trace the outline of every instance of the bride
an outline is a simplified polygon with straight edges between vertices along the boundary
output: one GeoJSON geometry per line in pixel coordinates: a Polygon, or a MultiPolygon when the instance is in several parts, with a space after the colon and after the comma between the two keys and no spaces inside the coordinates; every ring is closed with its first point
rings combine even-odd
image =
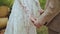
{"type": "Polygon", "coordinates": [[[36,29],[36,28],[32,23],[30,19],[30,16],[33,16],[37,18],[41,15],[40,14],[39,10],[41,10],[41,8],[39,4],[39,1],[37,0],[14,0],[14,2],[11,13],[9,19],[9,21],[8,21],[6,29],[4,34],[37,34],[36,29]]]}

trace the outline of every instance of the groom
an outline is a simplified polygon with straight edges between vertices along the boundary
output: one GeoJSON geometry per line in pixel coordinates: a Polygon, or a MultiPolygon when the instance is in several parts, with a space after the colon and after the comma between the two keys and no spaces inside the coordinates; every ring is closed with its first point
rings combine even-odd
{"type": "Polygon", "coordinates": [[[60,34],[60,0],[47,0],[46,6],[46,10],[44,12],[39,18],[39,19],[31,17],[31,20],[36,27],[39,28],[43,25],[45,25],[49,28],[48,29],[49,34],[60,34]]]}

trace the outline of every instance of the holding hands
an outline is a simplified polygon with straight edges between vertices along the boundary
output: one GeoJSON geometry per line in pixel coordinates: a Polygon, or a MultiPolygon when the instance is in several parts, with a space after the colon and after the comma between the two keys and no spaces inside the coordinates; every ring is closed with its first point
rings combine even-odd
{"type": "MultiPolygon", "coordinates": [[[[32,16],[30,16],[30,19],[34,25],[38,28],[40,28],[43,24],[43,19],[39,20],[36,18],[32,16]]],[[[42,14],[44,11],[45,10],[40,10],[40,14],[42,14]]]]}

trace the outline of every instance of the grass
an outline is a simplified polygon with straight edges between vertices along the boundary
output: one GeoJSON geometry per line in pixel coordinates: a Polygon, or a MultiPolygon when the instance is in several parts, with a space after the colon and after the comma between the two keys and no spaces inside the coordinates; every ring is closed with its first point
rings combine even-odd
{"type": "Polygon", "coordinates": [[[40,27],[42,28],[37,29],[37,34],[48,34],[48,28],[45,26],[40,27]]]}

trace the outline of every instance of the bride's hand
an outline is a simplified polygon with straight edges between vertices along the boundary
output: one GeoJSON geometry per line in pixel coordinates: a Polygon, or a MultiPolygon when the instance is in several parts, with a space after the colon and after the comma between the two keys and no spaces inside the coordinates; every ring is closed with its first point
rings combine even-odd
{"type": "Polygon", "coordinates": [[[39,11],[40,14],[44,13],[44,11],[45,10],[41,9],[39,11]]]}
{"type": "MultiPolygon", "coordinates": [[[[38,28],[40,28],[42,26],[43,22],[43,20],[39,20],[38,22],[37,18],[36,18],[32,16],[30,16],[30,19],[34,25],[38,28]]],[[[44,10],[40,9],[42,10],[39,10],[40,14],[44,13],[44,10]]]]}
{"type": "Polygon", "coordinates": [[[36,18],[32,17],[30,17],[31,20],[34,25],[38,28],[40,28],[42,25],[38,22],[36,18]]]}

